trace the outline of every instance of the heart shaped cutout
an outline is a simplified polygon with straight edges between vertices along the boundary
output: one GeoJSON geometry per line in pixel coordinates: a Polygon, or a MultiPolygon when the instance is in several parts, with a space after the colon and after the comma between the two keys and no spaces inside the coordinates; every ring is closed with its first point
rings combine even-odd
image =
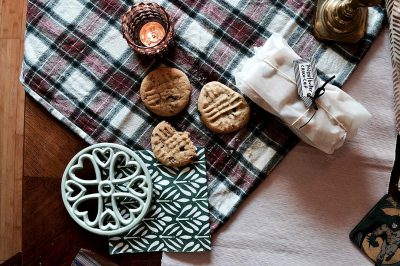
{"type": "Polygon", "coordinates": [[[67,180],[65,184],[66,196],[68,201],[72,202],[85,195],[85,194],[87,190],[85,187],[78,183],[73,180],[67,180]]]}
{"type": "Polygon", "coordinates": [[[128,190],[134,195],[140,198],[146,198],[146,196],[148,192],[148,185],[146,181],[146,177],[143,175],[138,175],[140,176],[133,177],[127,186],[128,190]]]}
{"type": "Polygon", "coordinates": [[[110,171],[109,175],[112,182],[116,184],[120,184],[124,183],[128,181],[139,174],[142,170],[142,169],[138,162],[134,161],[131,160],[130,156],[126,153],[122,151],[118,151],[120,152],[115,153],[112,159],[110,166],[110,171]]]}
{"type": "Polygon", "coordinates": [[[104,168],[108,168],[114,155],[114,151],[112,148],[108,147],[104,148],[95,148],[92,153],[94,159],[99,166],[104,169],[104,168]]]}
{"type": "Polygon", "coordinates": [[[99,228],[102,230],[106,231],[111,230],[115,230],[119,228],[120,226],[119,220],[117,219],[116,215],[112,210],[108,209],[107,209],[101,214],[99,222],[99,228]]]}
{"type": "Polygon", "coordinates": [[[73,213],[78,217],[83,219],[83,221],[87,226],[91,227],[96,226],[99,222],[101,214],[103,211],[103,205],[100,194],[98,193],[94,193],[96,194],[91,194],[78,198],[72,206],[71,208],[73,213]],[[97,209],[96,207],[97,204],[97,209]]]}
{"type": "Polygon", "coordinates": [[[83,154],[78,158],[78,162],[74,165],[69,168],[68,173],[69,177],[76,182],[83,185],[93,185],[98,183],[101,179],[101,175],[100,170],[92,155],[87,154],[83,154]],[[90,165],[90,167],[88,167],[88,162],[90,165]],[[78,174],[79,176],[76,175],[78,174]]]}

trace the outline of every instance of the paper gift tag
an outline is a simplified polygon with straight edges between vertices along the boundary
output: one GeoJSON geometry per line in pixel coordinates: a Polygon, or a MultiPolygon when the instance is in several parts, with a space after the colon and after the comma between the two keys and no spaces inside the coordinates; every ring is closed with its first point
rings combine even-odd
{"type": "Polygon", "coordinates": [[[313,97],[318,87],[319,87],[316,67],[314,62],[303,59],[293,61],[294,70],[295,74],[296,84],[298,88],[298,92],[299,96],[303,101],[307,108],[311,107],[313,103],[312,97],[313,97]]]}
{"type": "Polygon", "coordinates": [[[209,219],[208,196],[205,155],[204,148],[198,148],[197,152],[198,156],[197,160],[185,167],[179,168],[166,167],[158,162],[151,151],[138,151],[137,153],[145,163],[151,175],[153,183],[153,197],[150,209],[143,221],[127,233],[122,235],[109,238],[109,252],[112,254],[164,251],[167,252],[194,252],[207,251],[211,250],[211,240],[209,219]]]}

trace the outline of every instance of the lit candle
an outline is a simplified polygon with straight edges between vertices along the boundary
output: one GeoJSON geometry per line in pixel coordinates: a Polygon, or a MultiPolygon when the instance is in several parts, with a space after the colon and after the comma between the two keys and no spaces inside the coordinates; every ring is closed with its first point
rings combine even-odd
{"type": "Polygon", "coordinates": [[[122,21],[121,26],[124,37],[128,43],[129,46],[137,53],[141,55],[154,57],[164,55],[174,43],[174,29],[173,24],[170,20],[168,14],[163,7],[154,2],[146,3],[142,2],[130,7],[122,17],[122,21]]]}
{"type": "Polygon", "coordinates": [[[143,25],[140,30],[139,34],[140,38],[140,40],[145,46],[150,47],[154,46],[161,42],[163,39],[166,33],[164,28],[160,23],[156,22],[152,21],[154,22],[149,22],[143,25]]]}

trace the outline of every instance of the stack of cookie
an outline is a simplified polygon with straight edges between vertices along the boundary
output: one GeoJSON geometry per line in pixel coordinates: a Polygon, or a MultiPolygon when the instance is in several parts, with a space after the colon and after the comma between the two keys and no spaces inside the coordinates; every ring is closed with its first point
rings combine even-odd
{"type": "MultiPolygon", "coordinates": [[[[236,131],[244,127],[249,120],[250,114],[250,109],[246,101],[243,96],[226,86],[218,82],[214,81],[204,85],[200,93],[198,101],[198,109],[200,114],[201,120],[207,128],[214,132],[224,134],[236,131]]],[[[162,66],[151,72],[143,79],[140,90],[140,95],[143,102],[147,109],[159,116],[166,117],[177,115],[188,105],[192,88],[188,77],[179,69],[162,66]]],[[[187,132],[178,132],[168,123],[163,121],[154,128],[151,139],[152,148],[155,156],[161,163],[167,166],[176,167],[184,166],[190,163],[197,157],[196,153],[196,149],[187,132]]]]}

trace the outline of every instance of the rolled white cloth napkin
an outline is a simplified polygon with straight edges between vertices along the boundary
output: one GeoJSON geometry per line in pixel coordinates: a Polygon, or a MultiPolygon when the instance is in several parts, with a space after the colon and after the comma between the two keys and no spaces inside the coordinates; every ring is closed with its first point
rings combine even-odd
{"type": "Polygon", "coordinates": [[[273,33],[263,46],[255,49],[255,55],[242,61],[234,75],[237,87],[247,96],[262,108],[278,117],[302,140],[326,153],[331,154],[343,145],[345,139],[354,137],[359,126],[367,121],[371,116],[369,112],[349,95],[336,86],[329,84],[325,85],[325,94],[316,100],[317,110],[312,106],[308,109],[299,96],[297,88],[293,66],[293,61],[301,59],[280,35],[273,33]]]}

